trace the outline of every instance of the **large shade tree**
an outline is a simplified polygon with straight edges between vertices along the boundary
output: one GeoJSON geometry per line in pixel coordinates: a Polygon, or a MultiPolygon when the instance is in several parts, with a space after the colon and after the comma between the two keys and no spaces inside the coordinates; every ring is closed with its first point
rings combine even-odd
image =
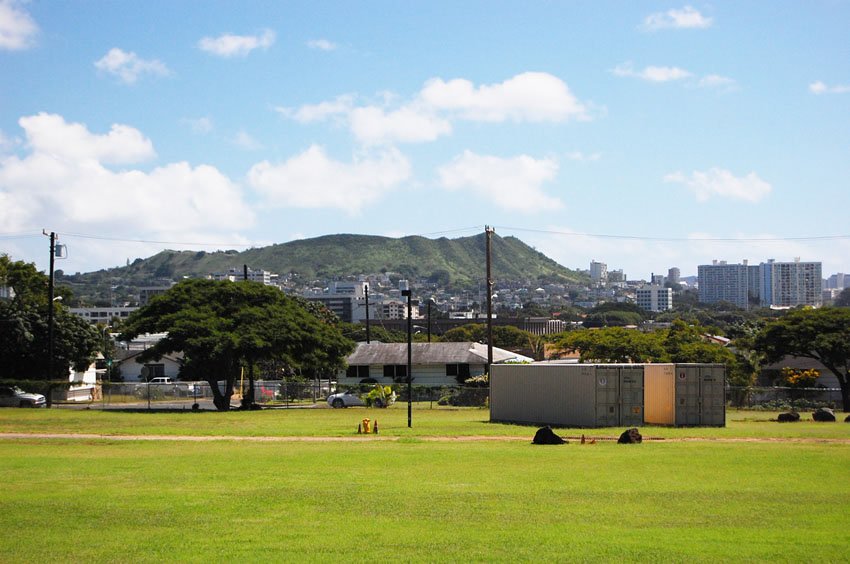
{"type": "MultiPolygon", "coordinates": [[[[52,363],[49,358],[48,293],[48,276],[37,270],[34,264],[21,261],[12,261],[7,255],[0,255],[0,285],[12,288],[15,297],[9,300],[0,300],[0,378],[11,380],[46,380],[68,382],[69,368],[84,370],[92,363],[100,347],[97,330],[80,317],[72,314],[59,302],[54,302],[53,353],[52,363]]],[[[54,294],[68,298],[71,292],[64,288],[58,288],[54,294]]]]}
{"type": "Polygon", "coordinates": [[[302,301],[287,296],[278,289],[253,282],[237,282],[202,280],[184,280],[129,316],[120,339],[129,340],[143,333],[168,333],[165,337],[143,353],[142,360],[155,359],[169,353],[183,351],[186,372],[209,383],[213,391],[215,405],[220,411],[229,409],[234,384],[244,367],[251,369],[258,362],[272,360],[283,363],[294,371],[331,372],[343,367],[347,356],[353,349],[354,343],[343,336],[332,320],[315,316],[302,301]],[[218,382],[224,382],[224,389],[219,388],[218,382]]]}
{"type": "Polygon", "coordinates": [[[646,332],[616,327],[574,331],[566,334],[557,341],[558,346],[565,350],[579,351],[581,362],[603,362],[626,363],[630,362],[721,363],[731,367],[735,364],[736,360],[733,353],[721,345],[709,342],[704,338],[705,328],[689,325],[681,321],[675,321],[670,328],[646,332]]]}
{"type": "Polygon", "coordinates": [[[777,362],[788,356],[816,359],[835,375],[840,385],[843,405],[846,411],[850,405],[850,309],[825,307],[818,309],[807,309],[793,310],[783,317],[768,323],[755,339],[755,348],[763,353],[767,362],[777,362]]]}

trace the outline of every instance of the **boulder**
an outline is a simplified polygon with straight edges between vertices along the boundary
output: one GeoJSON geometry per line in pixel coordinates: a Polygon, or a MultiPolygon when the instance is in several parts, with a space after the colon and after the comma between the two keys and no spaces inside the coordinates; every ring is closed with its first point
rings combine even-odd
{"type": "Polygon", "coordinates": [[[799,413],[795,412],[787,412],[785,413],[780,413],[777,418],[777,422],[800,422],[800,417],[799,413]]]}
{"type": "Polygon", "coordinates": [[[554,433],[550,426],[546,426],[537,430],[537,431],[533,439],[533,444],[546,445],[564,444],[568,442],[561,437],[554,433]]]}
{"type": "Polygon", "coordinates": [[[835,422],[836,418],[834,413],[832,409],[824,407],[822,407],[813,412],[812,417],[814,421],[821,422],[835,422]]]}
{"type": "Polygon", "coordinates": [[[623,432],[620,436],[617,442],[620,444],[638,444],[642,442],[642,437],[637,428],[632,428],[623,432]]]}

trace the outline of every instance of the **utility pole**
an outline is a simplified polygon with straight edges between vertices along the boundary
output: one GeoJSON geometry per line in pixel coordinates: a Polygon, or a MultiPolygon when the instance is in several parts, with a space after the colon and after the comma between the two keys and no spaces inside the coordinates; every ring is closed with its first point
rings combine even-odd
{"type": "MultiPolygon", "coordinates": [[[[54,373],[53,367],[54,361],[54,293],[55,289],[54,282],[55,255],[57,234],[51,231],[49,234],[43,229],[43,235],[49,236],[50,240],[49,274],[48,297],[48,348],[47,371],[47,378],[48,382],[52,380],[54,373]]],[[[52,384],[48,383],[48,390],[46,407],[50,408],[52,404],[52,384]]]]}
{"type": "Polygon", "coordinates": [[[369,288],[368,284],[364,284],[365,295],[365,299],[366,315],[365,319],[366,323],[366,343],[369,344],[370,342],[370,324],[369,301],[369,288]]]}
{"type": "Polygon", "coordinates": [[[434,301],[433,298],[429,298],[427,302],[427,342],[431,344],[431,308],[434,301]]]}
{"type": "Polygon", "coordinates": [[[403,296],[407,298],[407,380],[408,402],[408,428],[412,428],[412,306],[411,304],[412,296],[410,288],[401,292],[403,296]]]}
{"type": "Polygon", "coordinates": [[[485,226],[486,244],[486,278],[487,300],[487,338],[488,356],[487,373],[490,374],[490,368],[493,362],[493,333],[492,310],[492,297],[494,284],[492,280],[492,275],[491,268],[492,264],[491,251],[491,242],[494,231],[493,227],[485,226]]]}
{"type": "MultiPolygon", "coordinates": [[[[255,400],[254,364],[253,360],[249,358],[248,362],[249,374],[249,380],[248,399],[243,396],[242,407],[245,409],[253,409],[255,400]]],[[[243,281],[249,281],[249,270],[247,264],[243,264],[243,281]]]]}

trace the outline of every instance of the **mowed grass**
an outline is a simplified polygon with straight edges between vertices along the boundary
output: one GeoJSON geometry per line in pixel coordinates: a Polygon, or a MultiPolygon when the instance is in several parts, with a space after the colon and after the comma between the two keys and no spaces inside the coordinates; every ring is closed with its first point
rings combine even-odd
{"type": "MultiPolygon", "coordinates": [[[[850,423],[777,424],[772,413],[729,411],[726,429],[641,428],[644,437],[745,439],[739,442],[662,440],[622,446],[610,441],[542,447],[529,444],[535,427],[489,423],[487,409],[414,409],[412,430],[407,428],[406,405],[384,410],[309,409],[223,413],[137,413],[88,410],[0,410],[0,433],[96,433],[105,439],[0,439],[0,528],[0,562],[83,561],[596,561],[846,561],[850,548],[850,423]],[[109,438],[135,435],[182,435],[205,437],[316,437],[312,442],[217,440],[144,441],[109,438]],[[379,419],[381,441],[319,440],[353,435],[361,418],[379,419]],[[517,437],[525,440],[431,441],[431,437],[517,437]]],[[[559,434],[615,438],[623,428],[613,429],[558,429],[559,434]]]]}
{"type": "MultiPolygon", "coordinates": [[[[348,408],[281,409],[250,412],[233,411],[225,413],[207,411],[195,413],[190,411],[148,412],[85,410],[61,408],[48,410],[0,409],[0,433],[79,433],[109,435],[139,435],[265,437],[297,436],[302,437],[341,437],[354,435],[363,417],[379,423],[379,435],[396,437],[465,436],[510,436],[532,438],[535,426],[490,423],[488,410],[479,408],[450,408],[428,409],[429,403],[417,404],[412,413],[412,428],[407,427],[407,404],[397,404],[388,409],[348,408]]],[[[728,410],[725,428],[698,428],[642,427],[642,433],[647,437],[670,438],[779,438],[850,439],[850,425],[842,422],[846,414],[838,413],[839,423],[814,423],[810,413],[802,413],[802,422],[790,424],[775,423],[777,412],[740,411],[728,410]]],[[[623,428],[601,429],[561,429],[557,432],[567,436],[617,437],[623,428]]]]}
{"type": "Polygon", "coordinates": [[[622,446],[611,442],[544,447],[514,441],[431,442],[413,438],[392,442],[303,442],[51,440],[0,440],[0,528],[0,561],[92,561],[560,561],[845,561],[850,547],[850,447],[838,444],[669,442],[622,446]]]}

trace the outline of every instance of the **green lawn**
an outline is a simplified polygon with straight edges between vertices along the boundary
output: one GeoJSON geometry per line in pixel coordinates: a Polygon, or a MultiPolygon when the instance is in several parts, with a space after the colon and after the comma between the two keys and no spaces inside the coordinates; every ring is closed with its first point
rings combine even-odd
{"type": "MultiPolygon", "coordinates": [[[[237,435],[344,435],[365,415],[386,421],[383,432],[400,438],[396,441],[345,442],[135,441],[104,439],[0,439],[0,528],[0,561],[313,561],[799,561],[806,560],[845,561],[850,550],[850,445],[842,442],[656,442],[625,446],[606,441],[594,445],[534,446],[527,441],[431,442],[426,436],[482,435],[531,437],[534,428],[486,423],[486,410],[415,410],[413,432],[406,429],[406,410],[302,410],[221,414],[110,413],[63,410],[0,410],[0,432],[98,432],[120,434],[237,435]]],[[[642,429],[643,435],[745,437],[781,436],[838,439],[850,439],[850,423],[782,425],[762,420],[771,415],[732,411],[726,429],[642,429]]],[[[584,431],[588,434],[614,436],[618,429],[584,431]]]]}
{"type": "MultiPolygon", "coordinates": [[[[71,432],[116,435],[285,436],[348,436],[356,433],[358,423],[365,417],[378,421],[380,434],[402,437],[443,436],[503,436],[532,437],[536,428],[532,426],[489,423],[489,410],[476,408],[428,409],[428,402],[413,410],[413,428],[408,430],[406,404],[397,404],[388,409],[288,409],[247,412],[232,411],[227,413],[179,411],[171,412],[134,412],[64,409],[36,410],[0,409],[0,432],[71,432]]],[[[776,412],[738,411],[729,410],[727,414],[727,428],[685,428],[643,427],[644,436],[667,438],[698,437],[731,438],[742,437],[827,438],[850,439],[850,425],[842,422],[828,424],[812,422],[810,413],[803,413],[803,422],[782,425],[768,419],[776,419],[776,412]]],[[[586,435],[616,437],[623,428],[610,429],[560,429],[559,433],[570,436],[586,435]]],[[[839,413],[841,422],[846,415],[839,413]]]]}

